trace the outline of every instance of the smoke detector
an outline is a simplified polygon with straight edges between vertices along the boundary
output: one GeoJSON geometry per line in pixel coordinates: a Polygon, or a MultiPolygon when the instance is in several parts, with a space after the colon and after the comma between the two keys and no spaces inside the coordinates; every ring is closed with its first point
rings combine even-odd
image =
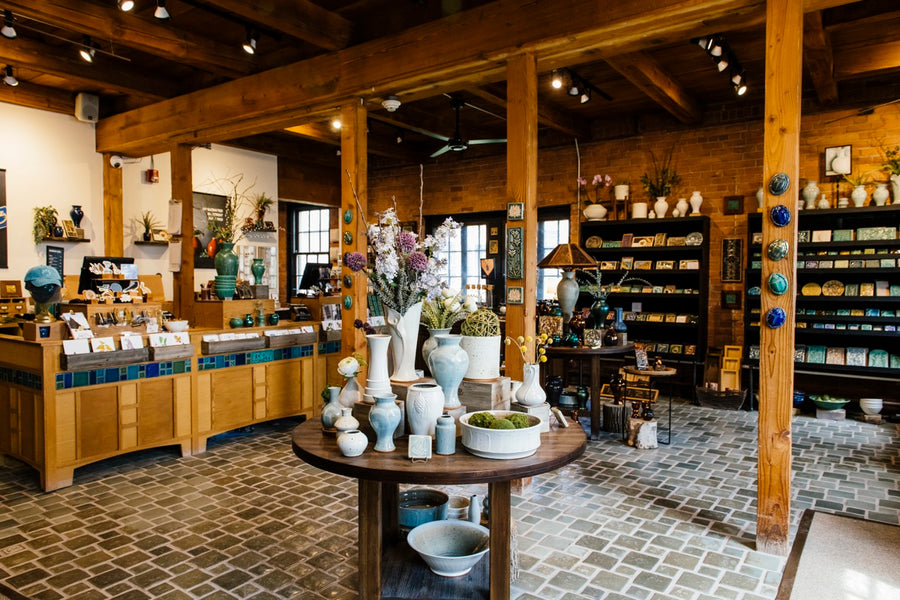
{"type": "Polygon", "coordinates": [[[382,105],[388,112],[395,112],[401,105],[400,100],[395,96],[391,95],[383,100],[382,105]]]}

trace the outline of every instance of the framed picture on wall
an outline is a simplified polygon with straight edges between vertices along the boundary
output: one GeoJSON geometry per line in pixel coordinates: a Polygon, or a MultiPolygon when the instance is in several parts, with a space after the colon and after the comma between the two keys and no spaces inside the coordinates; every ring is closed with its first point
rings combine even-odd
{"type": "Polygon", "coordinates": [[[743,201],[743,196],[733,195],[735,196],[725,196],[723,199],[723,214],[730,215],[742,214],[744,212],[743,201]]]}
{"type": "Polygon", "coordinates": [[[75,225],[73,221],[68,219],[62,220],[62,224],[64,231],[65,237],[70,238],[78,238],[77,231],[75,225]]]}
{"type": "Polygon", "coordinates": [[[741,308],[742,292],[739,290],[723,290],[721,293],[721,308],[738,310],[741,308]]]}
{"type": "Polygon", "coordinates": [[[506,304],[523,304],[524,295],[522,286],[509,286],[507,289],[507,293],[506,304]]]}
{"type": "Polygon", "coordinates": [[[742,282],[743,255],[742,250],[742,244],[743,240],[740,238],[725,238],[722,242],[721,282],[742,282]]]}
{"type": "Polygon", "coordinates": [[[524,203],[520,202],[512,202],[507,204],[507,220],[512,221],[518,221],[524,219],[524,203]]]}
{"type": "Polygon", "coordinates": [[[507,242],[506,246],[507,258],[507,279],[523,279],[524,275],[523,252],[523,227],[509,227],[507,230],[507,242]]]}
{"type": "Polygon", "coordinates": [[[825,170],[825,175],[829,177],[847,175],[852,172],[852,165],[851,158],[852,146],[846,145],[847,146],[830,147],[826,147],[824,152],[825,170]]]}

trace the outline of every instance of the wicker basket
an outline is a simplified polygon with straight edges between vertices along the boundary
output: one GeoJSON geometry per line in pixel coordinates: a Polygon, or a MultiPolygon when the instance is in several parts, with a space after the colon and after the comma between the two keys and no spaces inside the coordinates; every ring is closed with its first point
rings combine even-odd
{"type": "Polygon", "coordinates": [[[699,405],[705,407],[732,410],[738,410],[743,404],[746,398],[747,390],[737,390],[717,391],[698,386],[696,389],[696,394],[699,405]]]}

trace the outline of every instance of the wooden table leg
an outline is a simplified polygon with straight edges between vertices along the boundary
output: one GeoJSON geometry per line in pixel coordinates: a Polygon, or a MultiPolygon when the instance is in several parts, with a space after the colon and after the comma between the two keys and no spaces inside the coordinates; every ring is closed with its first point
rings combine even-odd
{"type": "Polygon", "coordinates": [[[398,512],[399,498],[399,484],[393,483],[385,482],[381,484],[382,524],[382,546],[388,546],[397,543],[400,539],[399,516],[398,512]]]}
{"type": "Polygon", "coordinates": [[[382,522],[382,486],[381,482],[359,479],[358,484],[358,528],[359,596],[360,600],[379,600],[381,596],[382,522]]]}
{"type": "Polygon", "coordinates": [[[601,367],[599,357],[591,357],[591,414],[590,439],[597,440],[601,429],[601,416],[602,412],[600,398],[600,391],[602,387],[601,376],[601,367]]]}
{"type": "Polygon", "coordinates": [[[490,600],[509,600],[511,583],[510,570],[511,563],[510,559],[511,549],[510,533],[511,511],[511,485],[509,480],[489,483],[490,531],[490,600]]]}

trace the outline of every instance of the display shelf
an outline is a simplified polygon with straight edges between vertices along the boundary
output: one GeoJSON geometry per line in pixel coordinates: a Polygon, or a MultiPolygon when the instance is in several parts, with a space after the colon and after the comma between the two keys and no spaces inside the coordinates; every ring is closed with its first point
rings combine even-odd
{"type": "Polygon", "coordinates": [[[168,246],[170,242],[164,241],[153,241],[135,240],[134,243],[135,245],[156,246],[168,246]]]}
{"type": "Polygon", "coordinates": [[[89,243],[92,241],[87,238],[78,238],[58,237],[54,237],[45,237],[41,240],[42,242],[65,243],[89,243]]]}

